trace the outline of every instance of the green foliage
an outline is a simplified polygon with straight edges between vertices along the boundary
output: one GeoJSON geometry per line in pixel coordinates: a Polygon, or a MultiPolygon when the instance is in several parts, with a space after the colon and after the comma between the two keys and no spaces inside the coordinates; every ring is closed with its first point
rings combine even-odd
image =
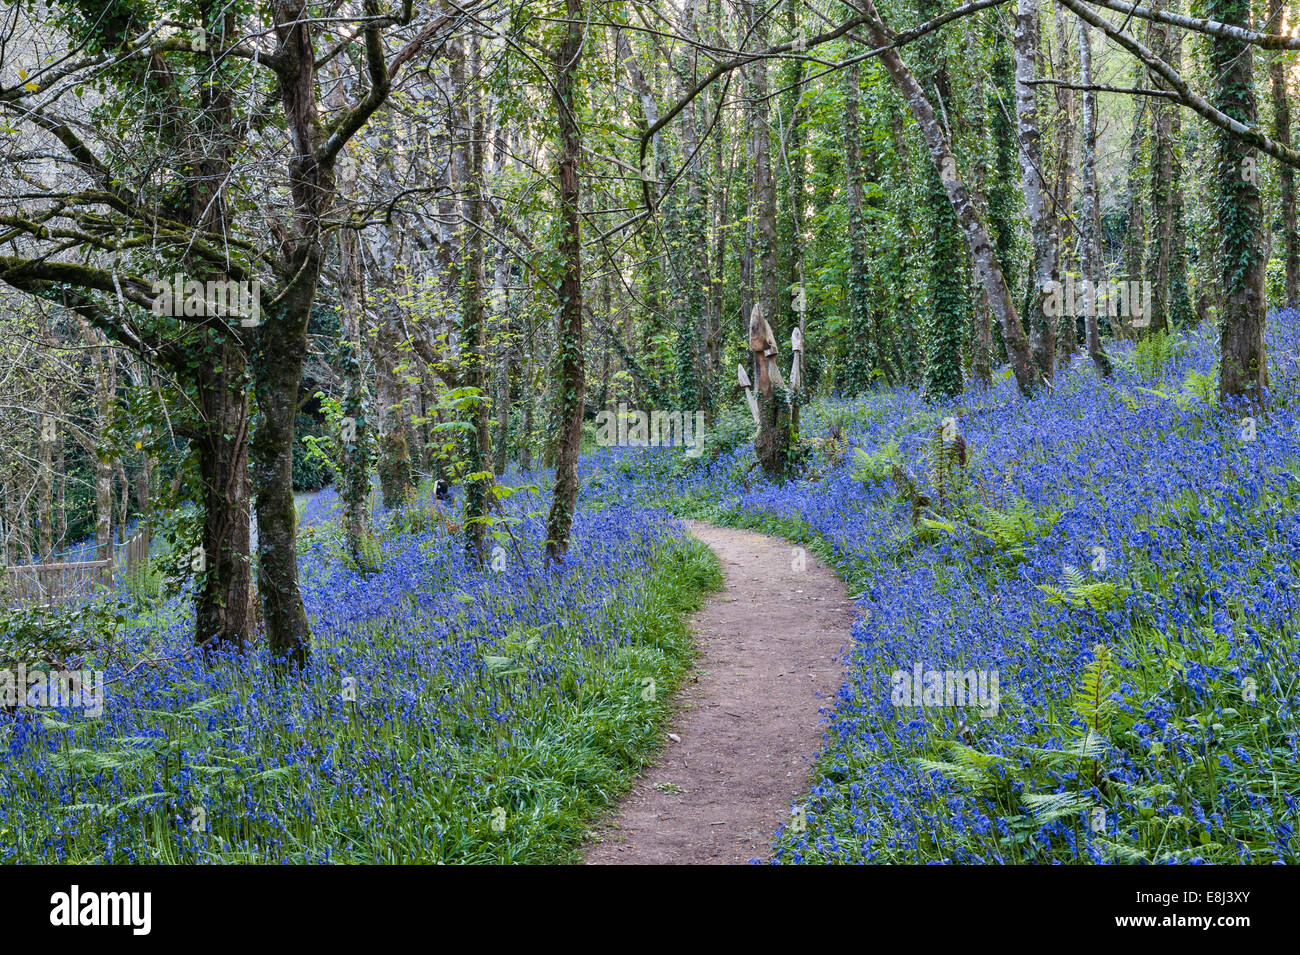
{"type": "Polygon", "coordinates": [[[61,666],[71,660],[111,644],[115,634],[129,622],[128,608],[120,601],[101,598],[75,606],[31,607],[12,608],[0,614],[0,670],[21,664],[28,666],[61,666]]]}
{"type": "Polygon", "coordinates": [[[1127,362],[1140,378],[1147,381],[1158,381],[1163,377],[1168,367],[1179,358],[1186,354],[1189,346],[1187,341],[1180,333],[1161,330],[1152,333],[1139,340],[1127,362]]]}
{"type": "Polygon", "coordinates": [[[1059,509],[1036,511],[1025,499],[1017,498],[1005,510],[984,505],[974,505],[963,510],[964,520],[945,520],[937,518],[922,518],[920,524],[922,528],[960,537],[965,536],[979,543],[984,551],[993,554],[1008,563],[1017,563],[1025,559],[1028,548],[1050,532],[1060,517],[1059,509]]]}
{"type": "MultiPolygon", "coordinates": [[[[380,791],[395,764],[419,776],[418,798],[372,802],[306,789],[296,768],[283,765],[284,738],[270,737],[236,747],[227,744],[228,729],[213,714],[237,708],[251,688],[233,667],[230,688],[169,712],[142,710],[140,734],[87,741],[88,724],[46,724],[61,738],[49,764],[79,792],[79,801],[33,823],[19,846],[42,847],[55,828],[63,832],[64,858],[72,863],[102,859],[104,829],[131,820],[123,835],[139,858],[158,863],[268,861],[249,840],[241,812],[214,813],[202,848],[180,846],[175,838],[178,771],[188,790],[247,806],[310,798],[319,815],[283,846],[284,862],[320,858],[327,850],[336,862],[554,863],[576,861],[591,825],[630,785],[655,754],[695,648],[685,619],[722,580],[717,561],[705,546],[688,538],[665,544],[650,578],[636,583],[639,596],[608,618],[622,645],[609,653],[603,641],[594,646],[551,625],[523,628],[505,637],[497,651],[482,654],[483,674],[455,696],[431,696],[420,704],[444,707],[446,732],[429,738],[353,713],[342,729],[332,720],[325,729],[357,746],[388,754],[355,783],[380,791]],[[492,698],[509,695],[513,725],[504,732],[495,719],[492,698]],[[566,680],[535,683],[527,677],[538,666],[563,668],[566,680]],[[504,827],[493,827],[494,807],[504,808],[504,827]]],[[[338,682],[321,681],[303,688],[323,710],[336,704],[338,682]]],[[[23,787],[23,776],[10,773],[5,786],[23,787]]],[[[373,639],[384,640],[384,622],[377,619],[373,639]]],[[[188,694],[198,688],[186,683],[175,691],[188,694]]],[[[298,733],[318,733],[310,723],[298,733]]]]}
{"type": "Polygon", "coordinates": [[[868,485],[881,483],[894,477],[901,458],[897,441],[891,440],[869,453],[861,448],[856,448],[854,452],[853,479],[868,485]]]}
{"type": "Polygon", "coordinates": [[[320,450],[320,443],[330,441],[326,434],[325,425],[308,415],[300,414],[295,417],[295,429],[292,472],[294,491],[312,491],[320,489],[330,482],[333,469],[331,459],[320,450]]]}
{"type": "Polygon", "coordinates": [[[741,402],[722,406],[710,428],[706,429],[704,440],[704,452],[698,460],[713,461],[724,455],[729,454],[739,447],[751,443],[755,433],[755,423],[746,403],[741,402]]]}
{"type": "Polygon", "coordinates": [[[1047,595],[1050,602],[1076,609],[1089,608],[1097,614],[1112,612],[1123,608],[1130,589],[1123,584],[1113,581],[1088,581],[1076,568],[1067,565],[1062,571],[1067,584],[1065,591],[1050,585],[1037,585],[1047,595]]]}
{"type": "MultiPolygon", "coordinates": [[[[1109,648],[1100,644],[1094,648],[1094,658],[1083,670],[1070,702],[1071,712],[1068,722],[1051,728],[1061,741],[1059,745],[1021,746],[1009,755],[988,754],[961,743],[948,744],[949,760],[918,757],[915,761],[922,769],[942,774],[955,783],[983,797],[989,812],[1004,818],[1011,833],[1024,833],[1060,819],[1078,818],[1098,803],[1084,788],[1085,782],[1095,787],[1102,779],[1111,719],[1117,708],[1114,668],[1109,648]]],[[[1021,840],[1014,835],[1009,840],[1014,851],[1021,840]]]]}
{"type": "Polygon", "coordinates": [[[931,503],[940,514],[960,505],[967,485],[965,467],[966,450],[964,440],[955,430],[955,422],[942,422],[933,429],[927,447],[927,476],[931,490],[931,503]]]}
{"type": "Polygon", "coordinates": [[[1183,391],[1203,404],[1211,406],[1217,406],[1219,399],[1219,391],[1216,376],[1189,370],[1183,380],[1183,391]]]}

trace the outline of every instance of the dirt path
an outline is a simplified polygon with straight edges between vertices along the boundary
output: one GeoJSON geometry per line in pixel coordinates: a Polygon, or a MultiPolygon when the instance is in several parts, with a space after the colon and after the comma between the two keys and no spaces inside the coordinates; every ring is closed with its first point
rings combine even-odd
{"type": "Polygon", "coordinates": [[[839,656],[850,638],[852,606],[839,579],[809,554],[804,555],[786,540],[693,522],[687,528],[721,558],[726,588],[711,599],[692,621],[702,655],[680,693],[680,707],[669,728],[681,742],[668,741],[660,760],[641,777],[610,821],[596,833],[585,854],[588,864],[729,864],[769,858],[771,839],[778,825],[789,818],[790,802],[806,790],[807,771],[822,742],[821,709],[832,704],[843,677],[839,656]]]}

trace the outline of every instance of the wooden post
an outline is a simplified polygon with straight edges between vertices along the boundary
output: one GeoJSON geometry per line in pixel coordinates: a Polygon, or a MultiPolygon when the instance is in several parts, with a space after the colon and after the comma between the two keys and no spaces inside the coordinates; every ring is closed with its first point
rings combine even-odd
{"type": "Polygon", "coordinates": [[[791,337],[791,345],[792,351],[791,390],[796,391],[802,390],[803,380],[803,358],[804,346],[801,328],[796,327],[793,331],[791,337]]]}
{"type": "Polygon", "coordinates": [[[744,391],[748,405],[756,425],[760,423],[758,404],[757,399],[751,382],[743,364],[738,364],[738,382],[744,391]]]}
{"type": "Polygon", "coordinates": [[[770,324],[764,318],[761,305],[755,304],[751,312],[749,328],[749,349],[752,354],[758,381],[758,391],[766,398],[771,398],[776,387],[784,387],[785,383],[780,372],[776,359],[778,351],[770,324]]]}

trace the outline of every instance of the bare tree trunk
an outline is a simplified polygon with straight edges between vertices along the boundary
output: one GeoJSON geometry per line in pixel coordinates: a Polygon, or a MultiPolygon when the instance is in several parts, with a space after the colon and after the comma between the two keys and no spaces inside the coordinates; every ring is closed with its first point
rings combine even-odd
{"type": "MultiPolygon", "coordinates": [[[[1142,266],[1146,241],[1145,208],[1141,183],[1142,158],[1146,137],[1146,120],[1147,98],[1135,95],[1133,109],[1133,127],[1130,138],[1127,171],[1127,223],[1125,253],[1126,278],[1132,283],[1142,279],[1142,266]]],[[[1130,322],[1126,316],[1117,316],[1118,329],[1128,336],[1134,333],[1130,322]]],[[[1146,74],[1141,64],[1135,64],[1135,85],[1141,85],[1146,74]]]]}
{"type": "MultiPolygon", "coordinates": [[[[328,132],[321,122],[316,92],[318,80],[311,18],[306,15],[306,0],[277,0],[272,5],[276,37],[284,65],[277,75],[278,90],[293,148],[288,163],[291,220],[277,224],[280,241],[275,266],[282,286],[269,316],[259,326],[254,378],[260,422],[250,450],[257,487],[256,512],[258,528],[258,587],[271,657],[299,667],[308,660],[311,634],[299,583],[296,548],[296,514],[292,477],[293,439],[310,318],[321,272],[323,252],[323,222],[337,198],[335,165],[340,149],[387,97],[390,88],[379,27],[365,26],[369,90],[344,126],[328,132]]],[[[378,0],[364,0],[370,24],[378,19],[378,0]]]]}
{"type": "Polygon", "coordinates": [[[1078,21],[1078,38],[1079,84],[1084,87],[1082,94],[1082,118],[1080,166],[1081,218],[1079,229],[1081,259],[1080,264],[1081,277],[1090,290],[1084,316],[1086,345],[1089,354],[1099,374],[1109,376],[1114,368],[1101,344],[1097,311],[1096,285],[1100,280],[1100,230],[1096,160],[1097,126],[1096,92],[1088,88],[1093,85],[1089,25],[1078,21]]]}
{"type": "MultiPolygon", "coordinates": [[[[522,405],[519,439],[519,458],[521,471],[526,474],[531,473],[533,466],[533,434],[536,385],[536,373],[533,361],[533,347],[528,347],[523,350],[523,358],[521,376],[521,391],[522,405]]],[[[536,323],[530,309],[524,309],[525,340],[533,343],[536,323]]]]}
{"type": "Polygon", "coordinates": [[[67,504],[66,441],[61,434],[56,446],[55,452],[56,510],[56,521],[55,525],[56,539],[56,548],[61,549],[66,545],[68,526],[67,504]]]}
{"type": "MultiPolygon", "coordinates": [[[[1285,288],[1285,304],[1294,305],[1300,302],[1300,239],[1297,235],[1297,206],[1295,184],[1295,170],[1288,164],[1278,163],[1279,193],[1284,240],[1285,288]]],[[[1291,146],[1291,119],[1287,86],[1287,53],[1274,50],[1268,63],[1273,107],[1273,140],[1291,146]]],[[[1280,32],[1280,20],[1284,5],[1283,0],[1269,0],[1269,31],[1280,32]]]]}
{"type": "MultiPolygon", "coordinates": [[[[494,318],[501,330],[501,365],[495,377],[494,412],[497,424],[493,457],[493,470],[499,476],[508,467],[512,386],[518,373],[520,341],[517,332],[517,317],[512,303],[511,290],[511,259],[506,245],[502,241],[498,246],[493,278],[494,318]]],[[[504,123],[495,108],[487,119],[494,125],[492,175],[495,182],[504,171],[508,154],[508,141],[504,123]]],[[[497,236],[504,240],[504,231],[498,222],[497,236]]]]}
{"type": "MultiPolygon", "coordinates": [[[[1076,91],[1066,86],[1056,86],[1058,136],[1054,193],[1055,220],[1059,223],[1058,274],[1070,272],[1078,250],[1071,214],[1074,198],[1074,138],[1076,119],[1076,91]]],[[[1056,27],[1057,59],[1055,70],[1058,80],[1068,84],[1073,81],[1073,61],[1068,35],[1067,12],[1061,6],[1053,4],[1056,27]]],[[[1069,309],[1063,309],[1057,324],[1057,360],[1067,366],[1076,349],[1078,333],[1078,316],[1067,313],[1069,309]]]]}
{"type": "Polygon", "coordinates": [[[1016,100],[1022,183],[1032,236],[1033,255],[1027,301],[1026,318],[1033,357],[1041,375],[1050,381],[1054,374],[1056,342],[1056,321],[1047,314],[1045,306],[1057,277],[1057,241],[1054,217],[1044,179],[1038,115],[1037,88],[1033,83],[1037,76],[1039,0],[1018,0],[1013,48],[1015,54],[1016,100]]]}
{"type": "Polygon", "coordinates": [[[104,560],[112,558],[113,541],[112,532],[112,491],[114,460],[103,438],[109,422],[116,389],[116,361],[104,335],[87,322],[82,322],[82,337],[90,351],[91,366],[95,381],[95,428],[89,449],[94,461],[94,480],[96,515],[96,560],[104,560]]]}
{"type": "Polygon", "coordinates": [[[61,426],[51,413],[43,419],[38,454],[35,489],[36,488],[38,553],[40,562],[48,562],[52,560],[54,519],[53,510],[53,455],[61,426]]]}
{"type": "Polygon", "coordinates": [[[340,344],[340,369],[343,375],[344,391],[341,402],[343,412],[340,471],[340,494],[343,504],[342,524],[347,547],[354,561],[361,559],[363,540],[369,531],[368,505],[370,494],[369,463],[370,459],[371,425],[367,411],[361,361],[365,311],[364,272],[361,266],[358,236],[354,230],[345,229],[340,232],[340,277],[343,312],[343,326],[340,344]]]}

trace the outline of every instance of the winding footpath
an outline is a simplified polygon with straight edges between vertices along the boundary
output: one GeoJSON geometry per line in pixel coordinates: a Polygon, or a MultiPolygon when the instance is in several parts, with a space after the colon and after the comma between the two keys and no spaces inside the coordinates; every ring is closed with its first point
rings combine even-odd
{"type": "Polygon", "coordinates": [[[687,676],[660,760],[642,775],[612,817],[599,827],[584,852],[587,864],[737,864],[770,858],[770,842],[779,824],[789,821],[791,802],[808,791],[808,771],[822,744],[822,713],[833,704],[842,680],[841,657],[849,641],[853,610],[842,582],[811,555],[787,541],[752,532],[690,522],[687,529],[720,557],[725,580],[724,590],[713,596],[692,620],[701,656],[687,676]]]}

